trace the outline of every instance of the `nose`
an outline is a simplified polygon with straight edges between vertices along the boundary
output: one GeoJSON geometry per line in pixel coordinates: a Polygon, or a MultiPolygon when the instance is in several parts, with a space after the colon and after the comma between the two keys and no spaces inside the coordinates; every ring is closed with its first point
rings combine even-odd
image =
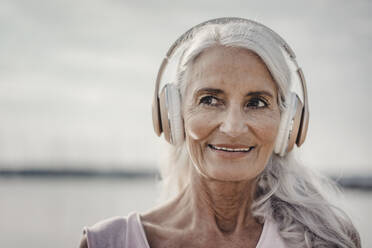
{"type": "Polygon", "coordinates": [[[222,120],[220,125],[219,130],[229,136],[233,137],[237,137],[243,134],[248,131],[248,126],[246,122],[245,115],[241,109],[239,104],[238,106],[229,106],[225,111],[225,115],[222,116],[222,120]]]}

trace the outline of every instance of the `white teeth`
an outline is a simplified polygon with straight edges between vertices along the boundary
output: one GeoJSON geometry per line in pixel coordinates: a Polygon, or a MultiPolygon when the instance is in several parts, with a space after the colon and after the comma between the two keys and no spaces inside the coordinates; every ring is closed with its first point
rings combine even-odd
{"type": "Polygon", "coordinates": [[[248,152],[254,147],[244,148],[238,148],[236,149],[223,147],[219,147],[212,145],[208,145],[212,148],[216,150],[226,151],[231,152],[248,152]]]}

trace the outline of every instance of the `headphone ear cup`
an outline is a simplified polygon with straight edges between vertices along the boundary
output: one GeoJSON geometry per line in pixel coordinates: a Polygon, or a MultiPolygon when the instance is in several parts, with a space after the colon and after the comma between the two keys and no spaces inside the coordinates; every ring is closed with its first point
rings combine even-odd
{"type": "Polygon", "coordinates": [[[174,84],[166,84],[163,88],[160,94],[159,99],[160,111],[162,127],[164,134],[165,139],[171,144],[176,145],[181,143],[184,139],[184,133],[183,122],[181,112],[181,98],[180,94],[178,90],[174,84]]]}
{"type": "Polygon", "coordinates": [[[286,153],[290,152],[293,148],[298,138],[301,121],[301,117],[303,108],[303,105],[300,99],[296,93],[295,98],[295,105],[293,109],[294,110],[294,114],[291,119],[287,142],[286,149],[286,153]]]}
{"type": "Polygon", "coordinates": [[[287,100],[288,105],[282,113],[281,119],[279,127],[278,133],[275,144],[274,151],[277,155],[284,156],[287,152],[291,151],[296,140],[301,118],[302,103],[298,97],[295,93],[291,92],[288,97],[288,102],[287,100]]]}
{"type": "Polygon", "coordinates": [[[165,85],[161,91],[159,95],[159,109],[160,117],[161,129],[164,135],[165,140],[170,143],[171,142],[170,131],[170,125],[168,115],[168,106],[169,104],[167,98],[167,85],[165,85]]]}

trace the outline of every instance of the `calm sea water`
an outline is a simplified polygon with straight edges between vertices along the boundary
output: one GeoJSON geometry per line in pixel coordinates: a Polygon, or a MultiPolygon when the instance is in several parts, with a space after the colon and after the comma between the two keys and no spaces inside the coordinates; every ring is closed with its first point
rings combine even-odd
{"type": "MultiPolygon", "coordinates": [[[[69,247],[77,247],[81,237],[83,226],[92,224],[107,217],[125,215],[133,211],[143,212],[149,209],[157,203],[158,191],[155,181],[147,180],[109,180],[45,179],[1,179],[0,184],[0,247],[12,248],[25,247],[35,248],[46,247],[64,248],[69,247]]],[[[372,247],[372,239],[370,235],[370,222],[372,218],[371,210],[372,206],[372,192],[362,191],[346,191],[344,199],[337,199],[352,219],[359,230],[362,238],[363,247],[372,247]]]]}

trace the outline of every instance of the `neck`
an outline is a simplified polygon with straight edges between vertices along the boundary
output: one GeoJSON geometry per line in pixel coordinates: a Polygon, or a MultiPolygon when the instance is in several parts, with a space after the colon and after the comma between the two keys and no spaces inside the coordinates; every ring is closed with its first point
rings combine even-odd
{"type": "Polygon", "coordinates": [[[197,214],[198,219],[204,220],[209,223],[213,223],[218,232],[226,234],[237,232],[252,224],[257,224],[251,213],[250,209],[253,199],[253,194],[255,186],[254,180],[250,181],[222,181],[207,179],[195,171],[194,170],[192,177],[189,193],[189,196],[192,200],[193,212],[197,214]]]}

